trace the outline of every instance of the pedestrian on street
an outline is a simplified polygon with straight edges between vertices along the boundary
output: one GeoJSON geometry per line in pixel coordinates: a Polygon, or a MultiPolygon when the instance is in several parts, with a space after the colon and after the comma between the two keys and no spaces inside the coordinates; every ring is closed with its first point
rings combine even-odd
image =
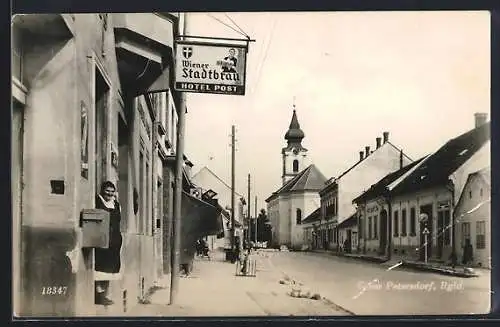
{"type": "Polygon", "coordinates": [[[452,251],[451,256],[450,254],[451,264],[452,268],[455,269],[458,260],[457,255],[455,251],[452,251]]]}
{"type": "Polygon", "coordinates": [[[466,239],[463,253],[463,258],[462,262],[464,266],[465,266],[471,262],[473,261],[473,249],[470,239],[466,239]]]}
{"type": "Polygon", "coordinates": [[[95,303],[101,305],[110,305],[114,302],[108,298],[110,280],[114,280],[118,279],[121,266],[120,254],[122,243],[122,237],[120,229],[121,214],[120,203],[115,199],[116,187],[112,182],[107,181],[102,184],[100,192],[96,197],[96,208],[105,210],[110,213],[109,238],[109,248],[95,248],[95,268],[96,272],[95,291],[95,303]]]}

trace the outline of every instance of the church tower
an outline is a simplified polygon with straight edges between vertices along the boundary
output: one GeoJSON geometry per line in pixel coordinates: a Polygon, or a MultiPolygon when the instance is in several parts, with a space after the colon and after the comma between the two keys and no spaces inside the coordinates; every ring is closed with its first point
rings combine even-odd
{"type": "Polygon", "coordinates": [[[303,170],[307,165],[307,149],[302,146],[301,142],[305,135],[301,129],[298,120],[296,111],[294,106],[293,113],[289,128],[284,137],[287,142],[287,146],[282,149],[282,162],[283,166],[282,175],[282,181],[283,185],[303,170]]]}

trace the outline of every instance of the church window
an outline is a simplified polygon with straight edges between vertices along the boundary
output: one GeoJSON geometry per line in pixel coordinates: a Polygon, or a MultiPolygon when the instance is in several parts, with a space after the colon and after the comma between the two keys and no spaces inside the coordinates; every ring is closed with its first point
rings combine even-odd
{"type": "Polygon", "coordinates": [[[302,215],[301,210],[302,209],[296,209],[296,224],[301,224],[302,215]]]}
{"type": "Polygon", "coordinates": [[[298,172],[299,168],[299,164],[298,160],[294,160],[293,163],[293,171],[294,173],[298,172]]]}

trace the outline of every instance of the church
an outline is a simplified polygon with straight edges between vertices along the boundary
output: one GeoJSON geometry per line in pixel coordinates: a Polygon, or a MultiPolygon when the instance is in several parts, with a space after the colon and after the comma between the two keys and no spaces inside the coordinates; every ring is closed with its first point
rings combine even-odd
{"type": "Polygon", "coordinates": [[[305,134],[301,129],[298,120],[296,111],[294,108],[291,121],[289,128],[284,137],[287,142],[287,146],[282,149],[282,186],[269,197],[266,199],[268,216],[272,226],[272,241],[275,246],[285,245],[293,249],[300,249],[303,245],[303,230],[301,225],[302,219],[306,217],[320,207],[320,197],[318,192],[325,186],[326,178],[314,164],[309,164],[308,151],[302,144],[305,134]]]}

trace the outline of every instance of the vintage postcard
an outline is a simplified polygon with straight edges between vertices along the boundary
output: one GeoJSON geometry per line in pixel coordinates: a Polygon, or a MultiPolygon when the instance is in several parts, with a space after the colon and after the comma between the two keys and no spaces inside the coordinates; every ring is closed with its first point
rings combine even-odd
{"type": "Polygon", "coordinates": [[[490,92],[490,14],[485,11],[395,11],[387,12],[294,12],[26,14],[12,16],[12,90],[13,318],[72,317],[135,317],[425,315],[483,314],[490,312],[491,235],[490,92]]]}

